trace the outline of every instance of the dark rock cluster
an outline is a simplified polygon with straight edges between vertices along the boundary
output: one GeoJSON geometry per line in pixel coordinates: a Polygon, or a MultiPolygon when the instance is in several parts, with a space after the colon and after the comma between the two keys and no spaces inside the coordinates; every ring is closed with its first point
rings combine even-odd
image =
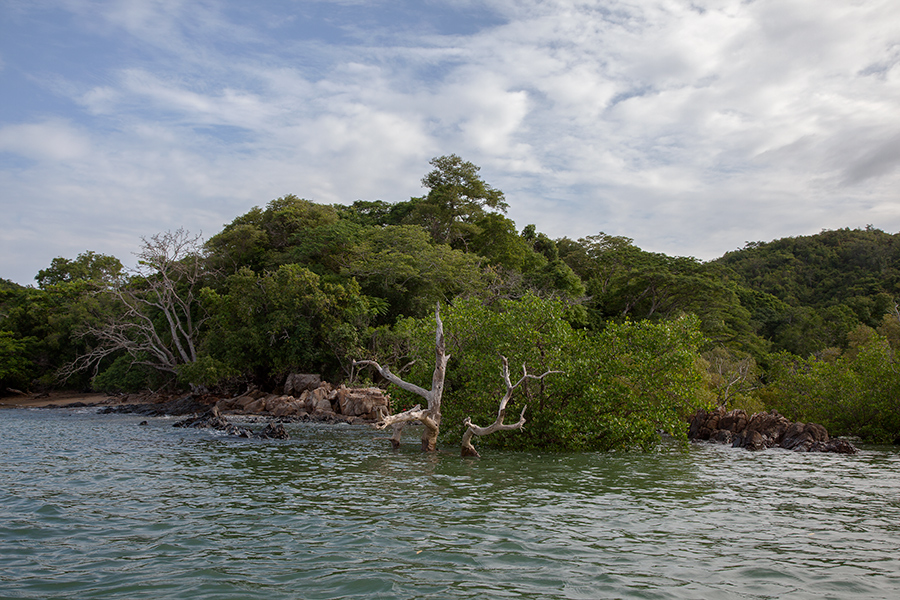
{"type": "Polygon", "coordinates": [[[192,417],[173,423],[174,427],[205,429],[209,428],[225,432],[230,435],[247,438],[272,439],[290,439],[282,423],[269,423],[260,433],[255,433],[251,430],[231,423],[225,418],[218,414],[217,410],[213,408],[199,417],[192,417]]]}
{"type": "Polygon", "coordinates": [[[832,452],[848,454],[856,453],[857,449],[845,439],[830,439],[828,433],[822,425],[811,423],[793,422],[775,411],[757,413],[749,416],[746,411],[738,409],[727,412],[723,406],[711,411],[700,410],[690,419],[689,440],[712,441],[752,450],[758,450],[777,447],[796,451],[815,452],[832,452]]]}

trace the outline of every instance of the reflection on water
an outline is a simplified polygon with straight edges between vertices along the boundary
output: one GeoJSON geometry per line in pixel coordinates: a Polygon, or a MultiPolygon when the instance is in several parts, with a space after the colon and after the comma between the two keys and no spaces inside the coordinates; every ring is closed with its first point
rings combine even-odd
{"type": "Polygon", "coordinates": [[[894,598],[900,589],[900,455],[892,448],[870,448],[857,455],[798,454],[775,449],[757,454],[722,446],[671,447],[654,454],[558,454],[485,452],[482,460],[463,460],[454,451],[424,456],[413,443],[394,453],[379,433],[363,427],[294,425],[288,441],[249,440],[171,427],[172,420],[158,419],[141,428],[137,418],[80,411],[0,411],[0,598],[307,598],[894,598]]]}

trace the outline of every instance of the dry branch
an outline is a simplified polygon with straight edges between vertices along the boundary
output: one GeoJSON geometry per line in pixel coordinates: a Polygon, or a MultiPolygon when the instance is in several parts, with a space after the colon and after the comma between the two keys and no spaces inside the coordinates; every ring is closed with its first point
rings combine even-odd
{"type": "Polygon", "coordinates": [[[421,422],[425,427],[422,439],[422,451],[432,451],[436,450],[441,418],[441,405],[447,361],[451,357],[445,353],[443,328],[438,305],[435,312],[436,327],[435,350],[435,367],[432,380],[432,388],[428,390],[399,378],[386,367],[372,360],[353,361],[353,367],[368,366],[373,368],[388,381],[409,392],[424,398],[427,402],[427,408],[422,409],[420,405],[396,415],[388,415],[375,424],[381,429],[392,426],[394,432],[391,438],[393,448],[399,447],[403,425],[416,421],[421,422]]]}
{"type": "Polygon", "coordinates": [[[527,405],[523,407],[517,422],[510,424],[504,424],[506,413],[506,408],[516,388],[528,379],[542,380],[545,376],[561,371],[548,371],[539,376],[529,375],[523,363],[523,375],[515,384],[511,383],[507,358],[502,355],[502,376],[506,386],[506,392],[500,402],[497,417],[491,425],[483,427],[473,424],[469,416],[463,421],[467,428],[463,435],[461,453],[462,457],[480,457],[471,442],[473,436],[483,436],[499,431],[522,429],[526,421],[524,415],[527,405]]]}

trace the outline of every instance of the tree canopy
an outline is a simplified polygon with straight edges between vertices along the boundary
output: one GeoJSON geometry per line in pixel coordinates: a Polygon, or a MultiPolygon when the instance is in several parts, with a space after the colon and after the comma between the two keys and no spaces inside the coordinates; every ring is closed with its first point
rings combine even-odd
{"type": "Polygon", "coordinates": [[[0,389],[40,389],[55,385],[114,390],[186,386],[232,391],[253,385],[273,389],[291,372],[316,372],[336,382],[358,383],[354,360],[370,360],[402,370],[405,378],[425,377],[435,304],[444,307],[449,362],[443,432],[458,439],[466,416],[474,423],[490,423],[497,415],[497,400],[507,394],[511,412],[528,403],[527,428],[514,434],[501,431],[478,443],[504,447],[565,449],[652,447],[660,430],[681,438],[686,413],[712,403],[729,408],[776,409],[797,419],[818,419],[841,433],[882,441],[900,438],[897,363],[900,346],[900,236],[869,227],[752,243],[710,262],[643,251],[630,238],[601,232],[579,239],[552,239],[531,223],[519,229],[506,215],[507,197],[481,178],[479,167],[453,154],[434,158],[421,182],[427,194],[401,201],[363,200],[329,206],[289,193],[238,216],[205,242],[183,230],[155,234],[141,242],[136,269],[126,269],[117,258],[87,250],[73,259],[58,257],[36,275],[36,288],[0,280],[0,389]],[[501,356],[507,358],[511,378],[522,364],[528,373],[564,373],[512,386],[499,373],[501,356]]]}

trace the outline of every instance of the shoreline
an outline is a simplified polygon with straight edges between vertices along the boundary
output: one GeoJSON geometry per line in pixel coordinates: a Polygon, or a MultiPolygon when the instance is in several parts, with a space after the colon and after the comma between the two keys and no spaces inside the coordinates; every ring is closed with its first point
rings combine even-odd
{"type": "Polygon", "coordinates": [[[123,401],[116,397],[101,393],[67,392],[54,392],[49,394],[29,394],[5,396],[0,397],[0,410],[10,408],[43,408],[51,406],[64,406],[75,403],[82,403],[94,406],[120,405],[123,401]]]}

